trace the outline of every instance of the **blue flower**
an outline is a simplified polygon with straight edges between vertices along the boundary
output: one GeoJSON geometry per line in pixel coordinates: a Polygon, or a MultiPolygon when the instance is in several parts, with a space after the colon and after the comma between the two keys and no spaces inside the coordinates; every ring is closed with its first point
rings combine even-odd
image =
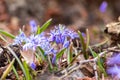
{"type": "Polygon", "coordinates": [[[109,67],[107,70],[107,74],[111,75],[113,78],[118,80],[119,78],[120,80],[120,67],[116,65],[112,66],[114,67],[109,67]]]}
{"type": "Polygon", "coordinates": [[[25,34],[23,33],[25,32],[22,32],[17,36],[16,37],[14,40],[14,44],[22,44],[22,42],[26,42],[27,40],[27,38],[25,34]]]}
{"type": "Polygon", "coordinates": [[[36,65],[33,61],[31,64],[30,62],[30,66],[34,71],[36,67],[36,65]]]}
{"type": "Polygon", "coordinates": [[[114,53],[114,55],[110,58],[108,58],[107,63],[107,65],[114,65],[115,64],[120,65],[120,54],[118,53],[114,53]]]}
{"type": "Polygon", "coordinates": [[[42,45],[42,46],[46,44],[45,41],[46,38],[42,35],[44,34],[41,34],[37,35],[32,35],[28,37],[26,43],[23,47],[23,50],[33,49],[31,50],[35,51],[37,47],[42,45]]]}
{"type": "Polygon", "coordinates": [[[106,11],[108,4],[106,1],[103,1],[99,8],[100,12],[104,13],[106,11]]]}
{"type": "Polygon", "coordinates": [[[57,44],[64,44],[65,40],[69,38],[72,39],[77,38],[75,37],[79,37],[78,34],[73,31],[66,28],[65,27],[65,26],[60,25],[56,27],[54,27],[56,28],[49,33],[50,35],[49,41],[54,42],[57,44]]]}
{"type": "Polygon", "coordinates": [[[70,44],[70,41],[65,41],[63,45],[64,48],[68,48],[70,44]]]}
{"type": "Polygon", "coordinates": [[[37,25],[35,21],[36,20],[31,20],[29,23],[29,24],[31,28],[31,32],[35,33],[37,30],[37,25]]]}
{"type": "Polygon", "coordinates": [[[114,79],[120,79],[120,54],[118,53],[114,53],[112,57],[108,59],[107,60],[107,74],[111,75],[114,79]]]}

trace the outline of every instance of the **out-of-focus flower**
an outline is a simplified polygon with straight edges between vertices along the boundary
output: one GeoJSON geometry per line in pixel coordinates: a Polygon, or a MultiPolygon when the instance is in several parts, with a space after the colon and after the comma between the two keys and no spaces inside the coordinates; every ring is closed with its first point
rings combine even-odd
{"type": "Polygon", "coordinates": [[[37,30],[37,25],[35,21],[36,20],[31,20],[29,23],[29,24],[31,28],[31,32],[35,33],[37,30]]]}
{"type": "Polygon", "coordinates": [[[17,36],[16,37],[14,40],[14,44],[22,44],[22,42],[26,42],[27,40],[27,38],[25,34],[23,33],[25,32],[22,32],[17,36]]]}
{"type": "Polygon", "coordinates": [[[31,64],[30,62],[30,66],[34,71],[36,67],[36,65],[33,61],[31,64]]]}
{"type": "Polygon", "coordinates": [[[112,57],[108,59],[107,60],[107,74],[112,76],[113,78],[118,80],[119,78],[120,80],[120,54],[118,53],[114,53],[112,57]]]}
{"type": "Polygon", "coordinates": [[[108,58],[107,63],[107,65],[114,65],[115,64],[120,65],[120,54],[118,53],[114,53],[114,55],[110,58],[108,58]]]}
{"type": "Polygon", "coordinates": [[[106,11],[108,4],[106,1],[103,1],[100,6],[99,8],[100,12],[104,13],[106,11]]]}
{"type": "Polygon", "coordinates": [[[64,48],[68,48],[70,44],[70,41],[65,41],[63,45],[64,48]]]}
{"type": "Polygon", "coordinates": [[[120,80],[120,67],[116,65],[112,66],[114,67],[109,67],[107,70],[107,74],[111,75],[113,78],[118,80],[119,78],[120,80]]]}

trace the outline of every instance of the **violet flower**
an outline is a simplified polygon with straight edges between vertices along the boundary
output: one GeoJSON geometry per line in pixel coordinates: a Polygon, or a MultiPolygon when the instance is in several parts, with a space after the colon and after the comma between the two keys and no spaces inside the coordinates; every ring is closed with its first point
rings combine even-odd
{"type": "Polygon", "coordinates": [[[120,65],[120,54],[118,53],[114,53],[114,55],[110,58],[108,58],[107,63],[107,65],[114,65],[115,64],[120,65]]]}
{"type": "Polygon", "coordinates": [[[106,11],[108,4],[106,1],[103,1],[99,8],[100,12],[104,13],[106,11]]]}
{"type": "Polygon", "coordinates": [[[30,28],[31,26],[31,31],[32,33],[36,33],[37,29],[37,25],[35,21],[36,20],[32,20],[29,22],[30,28]]]}
{"type": "Polygon", "coordinates": [[[111,75],[113,78],[118,80],[119,78],[120,80],[120,67],[116,65],[112,66],[114,67],[109,67],[107,70],[107,74],[111,75]]]}
{"type": "Polygon", "coordinates": [[[31,69],[35,70],[36,66],[36,65],[33,61],[30,65],[31,69]]]}
{"type": "Polygon", "coordinates": [[[35,51],[37,47],[43,45],[43,42],[45,46],[46,43],[43,41],[46,39],[43,35],[39,34],[40,35],[32,35],[27,38],[27,42],[26,43],[23,47],[23,50],[33,49],[31,50],[35,51]]]}
{"type": "Polygon", "coordinates": [[[27,38],[25,34],[23,33],[25,32],[22,32],[17,36],[16,37],[14,40],[14,44],[22,44],[22,42],[26,42],[27,40],[27,38]]]}
{"type": "Polygon", "coordinates": [[[69,38],[72,39],[77,38],[75,37],[79,37],[78,34],[73,31],[66,28],[64,27],[66,26],[59,25],[58,27],[54,27],[56,28],[49,33],[50,35],[49,41],[51,42],[55,42],[57,44],[64,44],[65,40],[69,38]]]}
{"type": "Polygon", "coordinates": [[[107,74],[110,75],[115,79],[120,79],[120,54],[118,53],[114,53],[114,54],[111,58],[107,59],[107,74]]]}

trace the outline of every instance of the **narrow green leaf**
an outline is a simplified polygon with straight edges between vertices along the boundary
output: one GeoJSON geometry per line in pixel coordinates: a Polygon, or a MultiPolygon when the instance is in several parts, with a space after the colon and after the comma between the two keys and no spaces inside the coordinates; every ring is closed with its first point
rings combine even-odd
{"type": "Polygon", "coordinates": [[[103,72],[105,76],[107,76],[106,72],[103,66],[103,64],[100,59],[99,55],[90,48],[92,47],[89,47],[90,50],[94,58],[98,56],[98,58],[97,63],[99,68],[101,72],[103,72]]]}
{"type": "Polygon", "coordinates": [[[40,34],[41,32],[40,33],[41,29],[39,25],[37,28],[37,34],[40,34]]]}
{"type": "Polygon", "coordinates": [[[2,78],[1,76],[1,80],[5,80],[5,79],[8,74],[12,69],[12,66],[15,60],[14,58],[7,68],[3,73],[2,78]]]}
{"type": "Polygon", "coordinates": [[[27,61],[23,61],[23,65],[26,72],[26,76],[28,77],[28,80],[32,80],[31,77],[29,70],[29,68],[26,62],[27,61]]]}
{"type": "Polygon", "coordinates": [[[57,52],[56,59],[57,60],[63,55],[65,50],[67,49],[65,48],[63,49],[58,53],[57,52]]]}
{"type": "Polygon", "coordinates": [[[0,30],[0,33],[4,35],[13,39],[15,38],[15,36],[9,33],[2,30],[0,30]]]}
{"type": "Polygon", "coordinates": [[[39,31],[38,29],[37,34],[39,34],[43,32],[45,29],[46,31],[46,29],[50,24],[52,20],[53,19],[50,19],[44,23],[41,27],[40,30],[38,27],[39,31]]]}
{"type": "Polygon", "coordinates": [[[17,56],[13,50],[8,46],[7,47],[7,48],[15,58],[19,64],[25,76],[26,80],[28,80],[28,78],[25,70],[23,65],[22,64],[22,63],[17,56]]]}
{"type": "Polygon", "coordinates": [[[81,32],[79,30],[78,32],[80,39],[82,47],[82,51],[85,58],[86,59],[88,59],[89,56],[88,55],[86,52],[86,46],[85,41],[83,37],[81,32]]]}
{"type": "Polygon", "coordinates": [[[86,44],[86,48],[87,50],[90,42],[89,32],[87,28],[86,30],[86,34],[87,40],[86,44]]]}
{"type": "Polygon", "coordinates": [[[40,47],[37,48],[39,55],[43,58],[41,59],[46,60],[46,56],[44,54],[44,50],[40,47]]]}
{"type": "Polygon", "coordinates": [[[15,75],[17,79],[18,80],[19,80],[19,76],[14,66],[14,64],[12,68],[15,75]]]}
{"type": "Polygon", "coordinates": [[[72,46],[71,46],[67,49],[68,53],[67,51],[68,56],[67,54],[67,60],[68,64],[70,64],[72,60],[72,46]]]}

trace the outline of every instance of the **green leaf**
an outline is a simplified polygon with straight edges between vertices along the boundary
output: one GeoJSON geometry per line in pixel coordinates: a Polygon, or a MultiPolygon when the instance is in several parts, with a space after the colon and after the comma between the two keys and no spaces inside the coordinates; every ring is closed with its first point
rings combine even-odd
{"type": "Polygon", "coordinates": [[[7,48],[15,58],[19,64],[25,76],[26,80],[28,80],[28,78],[25,70],[23,65],[22,64],[22,63],[13,50],[8,46],[7,47],[7,48]]]}
{"type": "Polygon", "coordinates": [[[86,34],[87,40],[86,44],[86,48],[87,50],[90,42],[89,32],[87,28],[86,30],[86,34]]]}
{"type": "Polygon", "coordinates": [[[32,80],[31,77],[29,70],[29,68],[26,62],[27,61],[23,61],[23,65],[26,72],[26,76],[28,77],[28,80],[32,80]]]}
{"type": "Polygon", "coordinates": [[[67,49],[68,53],[67,51],[68,56],[67,54],[67,60],[68,64],[70,64],[72,60],[72,46],[71,46],[67,49]]]}
{"type": "Polygon", "coordinates": [[[65,48],[63,49],[58,53],[57,52],[56,59],[57,60],[63,55],[65,50],[67,49],[65,48]]]}
{"type": "Polygon", "coordinates": [[[79,30],[78,32],[80,39],[82,47],[82,51],[85,59],[88,59],[89,56],[88,55],[86,52],[86,46],[85,41],[83,37],[81,32],[79,30]]]}
{"type": "Polygon", "coordinates": [[[44,23],[39,29],[38,27],[37,34],[38,34],[42,33],[45,29],[46,31],[46,29],[50,24],[52,20],[53,19],[50,19],[44,23]]]}
{"type": "Polygon", "coordinates": [[[44,54],[44,50],[40,47],[37,48],[39,55],[43,58],[41,59],[46,60],[46,56],[44,54]]]}
{"type": "Polygon", "coordinates": [[[39,25],[37,28],[37,34],[40,34],[41,32],[40,33],[41,29],[39,25]]]}
{"type": "Polygon", "coordinates": [[[12,69],[12,66],[15,60],[14,58],[7,68],[3,73],[2,78],[1,76],[1,80],[5,80],[5,79],[8,74],[12,69]]]}
{"type": "Polygon", "coordinates": [[[4,35],[13,39],[15,38],[15,36],[9,33],[2,30],[0,30],[0,33],[4,35]]]}
{"type": "Polygon", "coordinates": [[[97,63],[99,68],[101,72],[103,72],[105,76],[107,76],[106,72],[103,66],[103,64],[100,59],[99,55],[90,48],[92,47],[89,47],[90,50],[94,58],[98,56],[98,58],[97,63]]]}

